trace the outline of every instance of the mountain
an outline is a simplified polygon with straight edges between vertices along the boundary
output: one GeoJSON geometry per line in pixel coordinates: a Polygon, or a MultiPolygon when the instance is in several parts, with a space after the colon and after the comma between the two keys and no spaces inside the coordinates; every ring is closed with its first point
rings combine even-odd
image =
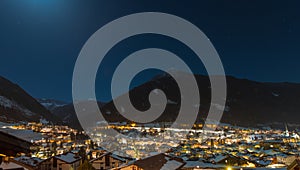
{"type": "Polygon", "coordinates": [[[31,96],[29,94],[16,84],[15,84],[8,80],[0,76],[0,121],[7,122],[31,121],[35,121],[39,123],[40,119],[46,119],[47,121],[54,122],[59,122],[59,118],[58,118],[54,116],[34,98],[31,96]]]}
{"type": "Polygon", "coordinates": [[[46,99],[42,98],[44,99],[36,99],[37,101],[47,109],[50,111],[54,111],[53,110],[59,107],[66,106],[64,105],[70,104],[66,102],[53,99],[46,99]]]}
{"type": "MultiPolygon", "coordinates": [[[[227,76],[227,98],[225,110],[221,122],[244,126],[256,126],[260,124],[271,126],[282,125],[287,122],[289,126],[300,127],[300,106],[298,102],[300,98],[300,84],[294,83],[267,83],[252,81],[245,79],[240,79],[229,76],[227,76]]],[[[148,95],[153,89],[158,88],[165,92],[168,99],[168,103],[164,112],[155,122],[168,121],[174,121],[179,111],[181,98],[178,87],[175,81],[171,76],[165,74],[156,77],[150,81],[143,84],[129,91],[130,98],[133,105],[140,110],[147,110],[150,106],[148,99],[148,95]]],[[[202,122],[206,119],[210,104],[211,95],[210,82],[208,76],[199,75],[195,75],[199,88],[201,100],[199,112],[196,122],[202,122]]],[[[112,101],[101,108],[102,112],[110,114],[104,114],[104,116],[107,120],[112,122],[119,121],[129,121],[119,114],[112,101]]],[[[117,100],[122,99],[123,95],[115,99],[117,100]]],[[[192,103],[190,107],[194,107],[192,103]]]]}
{"type": "MultiPolygon", "coordinates": [[[[300,128],[300,119],[298,99],[300,98],[300,84],[283,82],[284,83],[267,83],[259,82],[227,76],[227,98],[225,110],[222,118],[222,122],[236,125],[247,126],[256,126],[261,124],[273,127],[276,126],[282,126],[285,122],[291,127],[300,128]]],[[[8,122],[31,121],[40,121],[41,118],[46,119],[52,122],[62,122],[74,128],[81,128],[74,110],[73,104],[67,104],[63,102],[52,100],[39,100],[39,102],[17,85],[0,76],[0,121],[8,122]],[[47,110],[44,106],[48,106],[51,111],[47,110]]],[[[154,89],[158,88],[165,92],[168,99],[166,108],[162,115],[153,122],[174,121],[180,108],[181,98],[178,86],[174,79],[166,73],[155,77],[151,80],[129,91],[132,104],[139,110],[147,110],[150,106],[148,99],[148,94],[154,89]]],[[[201,100],[199,112],[196,122],[203,122],[207,115],[210,104],[210,82],[208,76],[199,75],[195,75],[199,88],[201,100]]],[[[118,113],[112,101],[106,104],[99,102],[98,104],[106,119],[111,122],[122,121],[126,121],[131,122],[118,113]]],[[[119,100],[124,96],[122,95],[115,100],[119,100]]],[[[191,103],[189,107],[194,107],[195,104],[191,103]]]]}
{"type": "MultiPolygon", "coordinates": [[[[58,107],[55,108],[51,111],[53,115],[60,118],[64,124],[66,124],[71,127],[74,128],[78,129],[82,129],[82,128],[79,122],[74,108],[73,103],[58,107]]],[[[98,106],[101,107],[105,104],[101,102],[98,102],[98,106]]]]}
{"type": "MultiPolygon", "coordinates": [[[[80,124],[74,109],[73,103],[69,103],[58,100],[52,99],[37,99],[38,102],[50,111],[52,115],[59,118],[61,122],[62,123],[69,126],[73,128],[82,130],[82,128],[80,124]]],[[[101,102],[98,102],[98,106],[101,107],[105,104],[101,102]]]]}

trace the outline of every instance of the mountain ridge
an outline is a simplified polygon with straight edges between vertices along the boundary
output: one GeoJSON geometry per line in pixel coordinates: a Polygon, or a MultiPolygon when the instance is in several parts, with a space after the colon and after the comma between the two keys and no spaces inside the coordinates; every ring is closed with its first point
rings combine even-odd
{"type": "MultiPolygon", "coordinates": [[[[287,123],[296,127],[300,127],[300,113],[299,115],[300,106],[297,101],[300,97],[300,83],[286,82],[261,82],[236,78],[232,76],[226,76],[228,92],[225,109],[221,122],[228,123],[235,125],[248,126],[255,126],[259,124],[263,124],[272,126],[275,124],[282,124],[287,123]]],[[[38,121],[43,118],[55,123],[59,122],[64,123],[76,128],[81,128],[72,103],[56,107],[49,111],[19,86],[0,76],[0,121],[38,121]]],[[[129,94],[132,104],[139,110],[148,110],[150,106],[148,99],[148,95],[152,90],[157,88],[162,90],[166,93],[168,100],[166,108],[163,114],[155,121],[174,121],[181,105],[179,89],[174,79],[168,75],[162,75],[154,78],[130,90],[129,94]]],[[[195,75],[199,87],[201,102],[198,116],[196,122],[203,122],[206,118],[210,104],[210,82],[208,77],[204,75],[195,75]]],[[[98,103],[101,110],[107,120],[111,122],[122,121],[131,121],[125,119],[115,108],[112,101],[105,103],[98,103]]]]}
{"type": "Polygon", "coordinates": [[[51,122],[59,122],[59,118],[55,117],[34,98],[30,95],[18,85],[5,78],[1,76],[0,77],[0,95],[2,100],[0,102],[0,110],[1,116],[0,120],[3,121],[35,121],[37,122],[41,120],[39,119],[45,119],[51,122]]]}
{"type": "MultiPolygon", "coordinates": [[[[275,121],[278,125],[278,122],[294,124],[299,124],[300,128],[300,117],[299,113],[300,107],[297,101],[300,97],[300,84],[298,83],[281,82],[277,83],[269,82],[261,82],[244,79],[239,79],[232,76],[226,76],[227,86],[227,99],[224,113],[221,122],[245,126],[257,126],[257,124],[263,124],[272,125],[275,121]]],[[[137,87],[132,89],[129,93],[132,103],[138,110],[147,110],[150,106],[148,99],[148,95],[153,89],[158,88],[165,92],[169,100],[170,100],[178,104],[172,105],[168,104],[163,115],[156,121],[173,121],[177,114],[180,107],[180,96],[177,95],[179,90],[174,79],[169,76],[158,76],[158,77],[137,87]]],[[[206,118],[210,105],[210,82],[208,76],[200,75],[195,75],[199,88],[201,100],[199,114],[196,122],[203,122],[206,118]]],[[[124,117],[120,115],[111,101],[106,105],[101,108],[104,112],[109,112],[113,114],[104,116],[110,121],[125,121],[124,117]]]]}

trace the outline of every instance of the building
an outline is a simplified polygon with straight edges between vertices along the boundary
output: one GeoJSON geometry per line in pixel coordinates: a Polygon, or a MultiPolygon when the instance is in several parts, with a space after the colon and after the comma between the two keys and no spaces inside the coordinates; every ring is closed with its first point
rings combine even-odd
{"type": "Polygon", "coordinates": [[[20,157],[15,158],[11,159],[10,158],[10,162],[12,162],[23,167],[25,168],[23,169],[34,170],[39,170],[40,168],[40,163],[44,160],[37,158],[33,157],[22,156],[20,157]]]}
{"type": "Polygon", "coordinates": [[[68,170],[72,169],[73,170],[77,170],[78,168],[82,163],[82,158],[74,153],[69,152],[67,153],[55,156],[52,157],[41,162],[39,166],[40,168],[40,170],[50,170],[48,169],[55,170],[68,170]]]}
{"type": "Polygon", "coordinates": [[[13,162],[2,162],[0,165],[0,170],[32,170],[25,167],[20,165],[13,162]]]}
{"type": "Polygon", "coordinates": [[[299,159],[295,159],[287,168],[287,170],[300,170],[300,160],[299,159]]]}
{"type": "Polygon", "coordinates": [[[210,163],[217,164],[226,165],[239,166],[247,164],[248,161],[247,161],[244,159],[237,156],[235,156],[228,154],[221,154],[216,156],[210,160],[212,162],[210,163]]]}
{"type": "Polygon", "coordinates": [[[132,161],[120,167],[113,169],[116,170],[172,170],[178,170],[182,168],[185,164],[185,162],[181,159],[172,157],[162,153],[160,154],[159,154],[142,159],[134,161],[132,161]]]}
{"type": "Polygon", "coordinates": [[[107,152],[96,158],[91,160],[90,162],[95,169],[98,170],[103,170],[110,169],[118,167],[122,164],[126,163],[127,159],[123,158],[120,157],[112,153],[108,152],[107,152]]]}
{"type": "Polygon", "coordinates": [[[7,128],[0,128],[0,154],[2,154],[8,156],[14,156],[18,153],[30,153],[30,148],[32,145],[31,139],[33,139],[38,134],[31,131],[20,130],[16,130],[7,128]]]}

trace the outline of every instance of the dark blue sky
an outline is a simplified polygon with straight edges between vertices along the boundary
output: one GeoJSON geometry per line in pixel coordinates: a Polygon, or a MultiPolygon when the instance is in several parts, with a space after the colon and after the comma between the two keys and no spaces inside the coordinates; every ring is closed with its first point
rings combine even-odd
{"type": "MultiPolygon", "coordinates": [[[[5,77],[18,84],[35,97],[71,100],[72,72],[77,57],[83,45],[92,34],[101,27],[112,20],[131,13],[150,11],[158,11],[173,14],[183,18],[195,24],[208,36],[220,55],[226,74],[253,80],[279,82],[285,81],[292,82],[300,82],[300,32],[300,22],[299,1],[286,1],[236,0],[182,1],[178,2],[172,1],[128,1],[124,0],[116,1],[84,1],[74,0],[70,1],[54,0],[28,0],[24,1],[12,0],[1,0],[0,5],[0,75],[5,77]]],[[[191,67],[197,73],[205,74],[202,64],[184,45],[177,41],[166,37],[153,35],[131,37],[118,44],[110,51],[100,69],[97,81],[97,93],[100,100],[109,100],[109,79],[116,65],[127,55],[134,51],[148,47],[157,47],[167,49],[182,57],[191,67]]],[[[151,77],[154,72],[141,74],[134,80],[138,84],[151,77]]]]}

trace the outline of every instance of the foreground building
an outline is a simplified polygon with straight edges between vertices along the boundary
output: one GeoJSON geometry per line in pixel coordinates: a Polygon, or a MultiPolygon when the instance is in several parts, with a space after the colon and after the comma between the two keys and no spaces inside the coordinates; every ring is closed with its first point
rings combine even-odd
{"type": "Polygon", "coordinates": [[[116,170],[178,170],[182,168],[185,164],[185,163],[183,160],[166,155],[162,153],[160,154],[159,154],[142,159],[130,162],[127,164],[120,167],[113,169],[116,170]]]}
{"type": "Polygon", "coordinates": [[[73,170],[77,170],[78,168],[82,163],[82,158],[74,153],[69,152],[64,154],[63,154],[52,157],[41,162],[39,166],[40,170],[50,170],[48,169],[55,170],[68,170],[72,169],[73,170]]]}
{"type": "Polygon", "coordinates": [[[300,170],[300,160],[299,159],[295,159],[287,168],[287,170],[300,170]]]}
{"type": "Polygon", "coordinates": [[[123,164],[127,162],[127,159],[123,158],[120,157],[112,153],[108,152],[103,154],[97,158],[91,160],[90,162],[95,169],[98,170],[103,170],[110,169],[118,167],[123,164]]]}

